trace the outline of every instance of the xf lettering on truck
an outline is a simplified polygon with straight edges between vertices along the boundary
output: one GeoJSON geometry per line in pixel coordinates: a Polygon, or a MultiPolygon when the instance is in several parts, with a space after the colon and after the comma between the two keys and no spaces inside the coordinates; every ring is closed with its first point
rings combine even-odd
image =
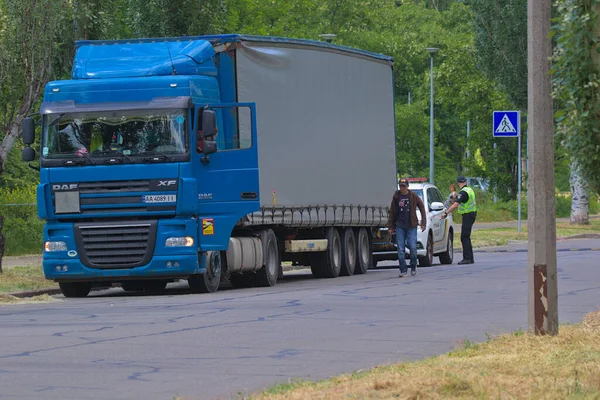
{"type": "Polygon", "coordinates": [[[168,180],[164,181],[159,181],[158,183],[158,187],[167,187],[172,186],[177,184],[176,180],[168,180]]]}
{"type": "Polygon", "coordinates": [[[52,185],[52,190],[55,191],[70,191],[77,190],[78,188],[78,184],[56,184],[52,185]]]}

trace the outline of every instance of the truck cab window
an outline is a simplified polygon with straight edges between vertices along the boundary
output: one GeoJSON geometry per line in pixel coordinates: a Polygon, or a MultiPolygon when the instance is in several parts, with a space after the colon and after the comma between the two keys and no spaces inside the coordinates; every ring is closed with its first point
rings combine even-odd
{"type": "Polygon", "coordinates": [[[131,110],[119,112],[98,112],[66,114],[59,117],[55,115],[46,116],[44,130],[42,156],[47,160],[80,157],[103,158],[109,153],[121,154],[130,157],[142,157],[152,154],[165,154],[170,156],[186,154],[188,150],[188,141],[186,135],[187,110],[131,110]]]}
{"type": "MultiPolygon", "coordinates": [[[[247,107],[230,107],[228,108],[218,108],[214,110],[217,112],[218,130],[217,135],[213,138],[217,143],[218,151],[239,150],[252,148],[252,139],[251,110],[247,107]]],[[[198,140],[197,151],[201,153],[201,130],[202,122],[200,109],[197,125],[198,127],[198,140]]]]}

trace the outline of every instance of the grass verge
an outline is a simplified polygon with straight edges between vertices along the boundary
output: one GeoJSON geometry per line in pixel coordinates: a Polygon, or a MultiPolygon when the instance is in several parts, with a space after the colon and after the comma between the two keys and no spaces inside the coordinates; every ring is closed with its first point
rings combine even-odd
{"type": "Polygon", "coordinates": [[[46,294],[25,298],[20,298],[6,294],[0,294],[0,305],[30,304],[45,303],[49,303],[58,300],[46,294]]]}
{"type": "MultiPolygon", "coordinates": [[[[520,233],[514,228],[498,228],[477,230],[473,231],[471,237],[474,248],[497,246],[504,246],[510,241],[528,241],[528,230],[526,225],[523,225],[520,233]]],[[[572,225],[568,223],[557,223],[557,238],[570,238],[577,237],[581,235],[596,234],[600,234],[600,219],[591,219],[589,225],[572,225]]],[[[457,237],[454,243],[456,249],[461,249],[461,244],[459,238],[457,237]]]]}
{"type": "Polygon", "coordinates": [[[29,266],[27,267],[15,267],[5,270],[0,276],[0,293],[7,293],[52,288],[56,288],[59,286],[54,282],[45,279],[42,270],[40,266],[29,266]]]}
{"type": "Polygon", "coordinates": [[[250,396],[254,400],[345,399],[464,399],[468,398],[493,399],[600,399],[600,310],[586,316],[583,323],[561,327],[559,336],[534,336],[521,332],[500,336],[482,344],[473,344],[467,341],[459,348],[447,354],[420,361],[375,368],[367,372],[350,374],[319,382],[300,381],[273,387],[262,393],[250,396]]]}

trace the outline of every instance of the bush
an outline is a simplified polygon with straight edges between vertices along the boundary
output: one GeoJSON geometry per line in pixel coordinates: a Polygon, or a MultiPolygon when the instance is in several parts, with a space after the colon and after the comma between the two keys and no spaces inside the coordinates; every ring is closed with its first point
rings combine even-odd
{"type": "Polygon", "coordinates": [[[44,222],[37,217],[36,194],[34,185],[29,187],[19,188],[9,190],[3,189],[0,193],[0,215],[4,215],[4,224],[2,232],[5,238],[5,255],[39,254],[42,250],[43,230],[44,222]]]}

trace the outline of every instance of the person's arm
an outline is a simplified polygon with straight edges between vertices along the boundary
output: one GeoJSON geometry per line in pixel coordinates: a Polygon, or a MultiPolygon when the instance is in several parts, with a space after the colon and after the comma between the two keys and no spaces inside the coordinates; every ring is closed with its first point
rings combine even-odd
{"type": "Polygon", "coordinates": [[[424,205],[422,200],[421,199],[418,195],[414,195],[417,201],[417,206],[421,214],[421,229],[423,232],[425,231],[427,222],[427,218],[424,205]]]}
{"type": "Polygon", "coordinates": [[[388,215],[388,231],[391,236],[395,231],[393,218],[394,220],[395,218],[395,197],[394,195],[390,206],[390,211],[388,215]]]}
{"type": "Polygon", "coordinates": [[[460,203],[466,203],[468,200],[468,195],[465,191],[460,191],[457,196],[456,202],[447,210],[442,214],[444,218],[453,211],[457,208],[459,207],[460,203]]]}

